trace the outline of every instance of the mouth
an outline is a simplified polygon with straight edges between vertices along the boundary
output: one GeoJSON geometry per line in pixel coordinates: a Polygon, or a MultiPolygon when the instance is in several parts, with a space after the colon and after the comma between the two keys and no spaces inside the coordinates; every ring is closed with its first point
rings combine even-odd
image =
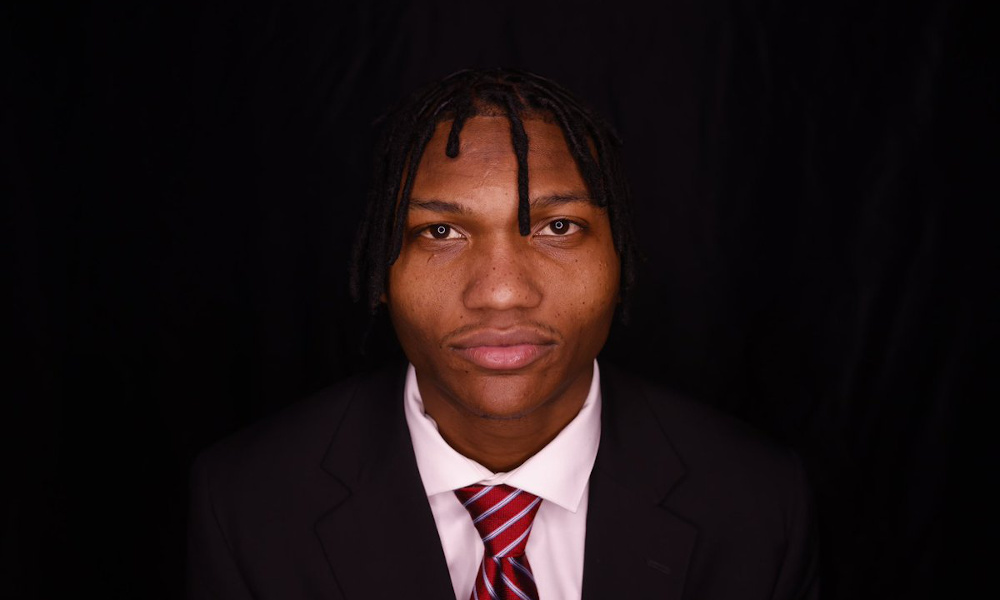
{"type": "Polygon", "coordinates": [[[509,330],[480,330],[463,335],[450,342],[449,347],[466,360],[483,369],[495,371],[504,371],[522,369],[544,357],[556,347],[556,340],[546,333],[532,329],[511,329],[509,330]]]}

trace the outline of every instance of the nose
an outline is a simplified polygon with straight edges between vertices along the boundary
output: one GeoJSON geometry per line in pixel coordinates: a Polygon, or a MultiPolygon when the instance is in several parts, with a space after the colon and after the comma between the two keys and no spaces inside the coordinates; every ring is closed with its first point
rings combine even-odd
{"type": "Polygon", "coordinates": [[[464,291],[463,300],[465,307],[471,310],[504,310],[534,308],[542,301],[542,290],[539,283],[543,274],[539,272],[540,266],[533,259],[531,251],[524,239],[514,231],[513,235],[517,240],[505,235],[503,239],[482,240],[472,251],[467,267],[467,281],[464,291]]]}

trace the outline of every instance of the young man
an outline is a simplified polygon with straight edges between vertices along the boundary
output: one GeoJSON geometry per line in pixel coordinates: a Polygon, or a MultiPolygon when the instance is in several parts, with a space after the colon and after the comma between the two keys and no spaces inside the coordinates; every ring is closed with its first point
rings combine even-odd
{"type": "Polygon", "coordinates": [[[816,597],[815,556],[806,486],[797,459],[706,408],[645,384],[595,361],[632,280],[633,250],[617,140],[609,128],[553,82],[521,71],[462,71],[419,92],[387,118],[373,190],[356,251],[353,282],[375,310],[386,307],[409,363],[339,384],[208,450],[194,467],[189,573],[191,598],[531,598],[797,599],[816,597]]]}

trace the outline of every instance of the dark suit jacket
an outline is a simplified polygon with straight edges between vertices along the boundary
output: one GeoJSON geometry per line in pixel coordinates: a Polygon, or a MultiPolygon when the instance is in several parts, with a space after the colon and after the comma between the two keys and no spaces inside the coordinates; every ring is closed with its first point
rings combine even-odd
{"type": "MultiPolygon", "coordinates": [[[[401,405],[405,368],[398,368],[348,380],[214,446],[200,456],[193,471],[193,500],[189,536],[189,589],[191,598],[268,599],[454,598],[449,573],[418,472],[401,405]]],[[[789,452],[769,444],[739,424],[703,406],[649,386],[602,364],[603,423],[599,452],[590,482],[583,589],[584,599],[792,599],[816,597],[816,561],[807,490],[798,460],[789,452]]]]}

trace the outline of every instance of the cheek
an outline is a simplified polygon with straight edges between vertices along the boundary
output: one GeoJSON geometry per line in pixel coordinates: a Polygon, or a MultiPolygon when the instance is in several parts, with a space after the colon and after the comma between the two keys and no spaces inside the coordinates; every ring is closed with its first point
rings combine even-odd
{"type": "Polygon", "coordinates": [[[408,269],[404,267],[392,273],[389,280],[389,296],[396,299],[399,303],[412,307],[412,310],[427,311],[439,310],[445,307],[456,294],[460,286],[457,268],[434,268],[408,269]]]}
{"type": "Polygon", "coordinates": [[[620,269],[616,255],[608,256],[604,253],[595,253],[573,262],[565,282],[563,297],[571,301],[578,310],[588,313],[602,314],[616,306],[620,281],[620,269]]]}
{"type": "Polygon", "coordinates": [[[581,260],[570,272],[571,276],[565,280],[558,295],[553,314],[564,334],[573,339],[574,355],[592,358],[603,347],[618,304],[619,272],[617,257],[610,261],[601,256],[593,256],[581,260]]]}
{"type": "Polygon", "coordinates": [[[453,306],[457,279],[451,270],[420,268],[411,261],[400,260],[390,268],[388,288],[388,307],[395,327],[401,339],[406,338],[425,343],[438,339],[443,330],[447,328],[447,321],[454,310],[453,306]]]}

